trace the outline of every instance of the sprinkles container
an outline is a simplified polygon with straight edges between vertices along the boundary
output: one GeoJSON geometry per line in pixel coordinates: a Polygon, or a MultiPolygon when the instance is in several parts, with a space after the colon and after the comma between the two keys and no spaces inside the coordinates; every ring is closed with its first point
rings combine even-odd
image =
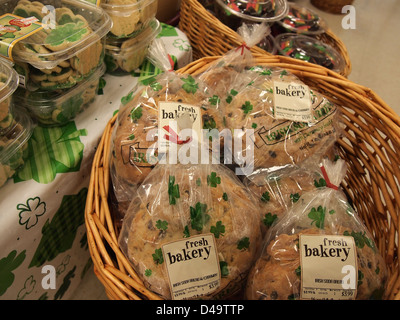
{"type": "Polygon", "coordinates": [[[338,52],[334,48],[312,37],[288,33],[284,33],[275,37],[275,41],[279,54],[289,57],[312,63],[320,65],[335,72],[339,73],[343,71],[345,65],[344,60],[338,52]]]}
{"type": "Polygon", "coordinates": [[[288,13],[289,7],[286,0],[215,0],[215,12],[218,19],[235,31],[243,23],[266,23],[270,24],[281,19],[288,13]]]}
{"type": "Polygon", "coordinates": [[[311,35],[315,35],[320,34],[325,32],[327,28],[327,24],[323,19],[310,9],[291,3],[289,5],[289,11],[287,15],[281,20],[276,22],[283,28],[285,32],[291,32],[311,35]]]}

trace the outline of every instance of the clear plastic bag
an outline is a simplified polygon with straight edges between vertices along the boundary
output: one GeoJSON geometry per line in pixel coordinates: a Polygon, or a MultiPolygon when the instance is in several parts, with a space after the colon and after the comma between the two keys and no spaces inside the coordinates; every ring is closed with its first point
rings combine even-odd
{"type": "MultiPolygon", "coordinates": [[[[314,157],[314,161],[330,149],[341,135],[338,107],[321,94],[313,90],[303,83],[298,77],[284,69],[275,67],[263,66],[258,66],[250,50],[251,46],[259,40],[261,35],[266,35],[269,31],[258,24],[249,26],[244,24],[239,32],[245,40],[242,46],[230,51],[215,62],[199,76],[208,86],[214,88],[214,93],[220,102],[219,107],[223,116],[223,125],[233,132],[230,140],[225,138],[224,143],[230,150],[232,157],[238,166],[254,169],[300,165],[304,161],[314,157]],[[235,144],[237,140],[243,142],[235,144]]],[[[248,170],[243,173],[247,175],[252,170],[248,170]]]]}
{"type": "MultiPolygon", "coordinates": [[[[179,299],[179,291],[172,294],[172,288],[176,289],[183,283],[188,283],[199,277],[193,274],[195,269],[202,268],[200,264],[189,270],[185,263],[178,273],[190,273],[178,283],[169,281],[166,262],[166,253],[162,251],[163,245],[175,241],[183,241],[188,257],[192,257],[186,242],[192,241],[192,236],[212,234],[215,239],[220,280],[220,285],[205,294],[197,292],[190,298],[211,299],[221,299],[231,297],[243,288],[247,274],[254,261],[261,242],[258,206],[250,194],[232,171],[219,164],[201,165],[170,165],[157,164],[138,189],[125,216],[119,239],[120,248],[128,258],[147,288],[166,299],[179,299]]],[[[199,276],[206,279],[208,275],[206,273],[199,276]]],[[[195,281],[193,287],[198,286],[195,281]]]]}
{"type": "Polygon", "coordinates": [[[346,173],[346,164],[342,159],[335,162],[324,161],[321,169],[327,186],[303,193],[301,197],[275,225],[268,230],[261,255],[256,262],[249,275],[246,288],[246,298],[252,300],[320,299],[345,299],[353,298],[361,300],[370,299],[380,299],[384,297],[387,278],[387,271],[385,263],[376,246],[372,236],[361,220],[352,209],[339,185],[346,173]],[[326,260],[333,265],[340,259],[346,261],[345,254],[349,255],[350,247],[347,252],[347,244],[354,242],[356,262],[354,268],[353,278],[348,278],[343,274],[339,274],[334,277],[328,276],[327,269],[320,264],[324,259],[331,258],[335,260],[326,260]],[[316,257],[318,262],[314,262],[314,274],[320,275],[313,279],[315,287],[310,288],[304,282],[310,269],[309,265],[304,264],[311,254],[316,257]],[[338,241],[331,252],[328,245],[331,236],[337,236],[341,239],[345,239],[345,245],[338,241]],[[308,235],[313,235],[321,244],[315,247],[307,247],[306,240],[308,235]],[[323,284],[337,293],[336,297],[328,296],[326,288],[318,288],[323,284]],[[354,283],[353,291],[349,291],[345,284],[354,283]],[[338,287],[331,287],[332,283],[336,283],[338,287]]]}
{"type": "Polygon", "coordinates": [[[248,176],[244,179],[244,183],[258,202],[261,210],[260,223],[261,221],[262,234],[265,235],[268,229],[279,221],[290,208],[291,206],[299,201],[303,193],[315,189],[324,184],[322,175],[316,170],[311,170],[300,167],[291,167],[271,172],[261,169],[248,176]]]}
{"type": "MultiPolygon", "coordinates": [[[[206,85],[191,75],[180,75],[171,70],[170,62],[159,39],[156,39],[150,49],[149,59],[164,72],[159,75],[148,85],[140,85],[139,88],[135,88],[126,96],[122,98],[116,125],[113,131],[110,156],[110,170],[116,201],[120,203],[129,202],[135,190],[159,161],[161,156],[158,149],[158,135],[164,133],[158,125],[159,119],[165,115],[160,110],[160,103],[169,102],[179,103],[200,108],[201,117],[204,129],[222,128],[222,121],[217,111],[218,106],[206,85]]],[[[171,116],[166,111],[165,117],[171,116]]],[[[171,117],[178,117],[174,113],[171,117]]]]}

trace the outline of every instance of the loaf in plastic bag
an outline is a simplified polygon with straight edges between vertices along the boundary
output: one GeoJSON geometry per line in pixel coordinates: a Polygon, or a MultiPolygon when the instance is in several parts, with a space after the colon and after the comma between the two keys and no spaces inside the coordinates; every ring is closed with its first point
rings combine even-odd
{"type": "Polygon", "coordinates": [[[261,169],[246,177],[243,182],[255,198],[260,206],[260,221],[263,235],[265,235],[268,229],[279,221],[290,208],[291,206],[299,201],[303,193],[313,190],[324,185],[324,179],[320,172],[300,167],[291,167],[271,172],[261,169]]]}
{"type": "Polygon", "coordinates": [[[278,223],[268,230],[261,256],[257,260],[249,275],[246,288],[246,298],[253,300],[327,299],[380,299],[384,297],[387,278],[387,269],[384,261],[370,233],[349,204],[343,192],[337,188],[344,177],[346,170],[346,163],[342,160],[338,160],[334,163],[325,160],[321,169],[324,173],[327,186],[303,193],[299,201],[295,203],[278,223]]]}
{"type": "Polygon", "coordinates": [[[212,129],[222,127],[222,121],[217,110],[218,106],[208,88],[200,81],[190,75],[180,75],[170,70],[165,66],[164,72],[156,77],[149,85],[142,85],[138,88],[131,91],[127,96],[122,99],[116,125],[113,131],[111,149],[110,169],[115,195],[118,202],[130,201],[132,194],[158,162],[160,157],[157,143],[159,134],[169,134],[164,128],[159,128],[158,124],[160,117],[168,118],[172,121],[187,113],[177,106],[171,111],[160,109],[160,104],[168,102],[174,102],[189,109],[193,106],[199,108],[203,129],[212,129]],[[162,129],[161,133],[157,129],[162,129]]]}
{"type": "Polygon", "coordinates": [[[258,207],[250,194],[233,172],[222,165],[217,164],[203,165],[168,165],[158,164],[150,173],[138,189],[124,218],[119,240],[120,247],[130,261],[147,288],[165,299],[219,299],[228,298],[244,288],[245,279],[256,258],[256,252],[260,250],[261,238],[258,207]],[[179,249],[175,255],[166,252],[165,245],[172,242],[177,242],[179,249]],[[211,263],[210,256],[214,258],[214,263],[207,267],[203,263],[211,263]],[[209,249],[215,240],[215,249],[209,249]],[[179,269],[170,270],[171,266],[179,269]]]}
{"type": "Polygon", "coordinates": [[[265,29],[258,25],[252,26],[243,25],[237,32],[243,32],[245,41],[243,45],[238,48],[232,50],[213,63],[209,68],[200,74],[199,78],[209,86],[214,88],[214,94],[218,96],[220,103],[219,108],[222,114],[225,127],[235,132],[232,137],[243,141],[239,148],[234,148],[234,143],[230,143],[233,156],[239,166],[256,169],[290,165],[298,165],[312,157],[318,158],[334,145],[341,133],[338,109],[336,105],[321,94],[311,89],[296,76],[287,70],[278,67],[258,66],[249,48],[258,41],[260,32],[265,34],[265,29]],[[254,154],[251,164],[242,160],[248,154],[254,154]]]}

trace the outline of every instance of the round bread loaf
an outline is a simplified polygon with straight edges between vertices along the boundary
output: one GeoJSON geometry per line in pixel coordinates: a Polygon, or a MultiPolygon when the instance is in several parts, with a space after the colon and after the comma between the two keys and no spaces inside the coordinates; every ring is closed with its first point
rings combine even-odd
{"type": "Polygon", "coordinates": [[[153,291],[165,299],[171,299],[171,293],[165,261],[156,258],[157,252],[164,244],[202,234],[214,234],[221,275],[220,286],[214,291],[199,298],[204,299],[220,299],[230,297],[243,288],[246,276],[255,259],[261,239],[258,208],[250,194],[243,185],[231,171],[222,165],[163,165],[159,164],[151,172],[137,191],[125,216],[119,240],[120,246],[130,261],[148,289],[153,291]]]}
{"type": "MultiPolygon", "coordinates": [[[[215,87],[215,91],[221,100],[220,109],[223,114],[224,125],[231,130],[238,130],[237,138],[242,139],[242,150],[233,149],[233,154],[245,154],[251,150],[249,145],[245,138],[245,129],[254,130],[250,138],[254,145],[254,155],[253,168],[268,168],[289,165],[297,165],[314,156],[319,157],[332,147],[340,134],[338,111],[336,106],[319,93],[309,90],[311,120],[306,122],[294,120],[290,118],[277,118],[275,112],[275,96],[274,89],[277,82],[297,86],[302,86],[302,94],[307,94],[308,88],[294,75],[283,69],[272,67],[261,67],[257,66],[242,70],[229,66],[223,65],[219,68],[218,65],[203,73],[200,77],[211,87],[215,87]]],[[[301,108],[294,103],[289,106],[294,114],[301,108]]]]}
{"type": "Polygon", "coordinates": [[[123,98],[116,125],[112,137],[110,169],[117,201],[130,201],[130,196],[136,187],[142,183],[144,179],[159,161],[158,148],[157,142],[158,138],[159,102],[172,102],[188,104],[200,108],[202,119],[202,125],[204,129],[222,128],[222,122],[215,105],[214,106],[207,88],[200,82],[189,75],[179,77],[171,71],[161,75],[151,84],[145,87],[141,87],[136,93],[132,91],[127,97],[123,98]]]}
{"type": "MultiPolygon", "coordinates": [[[[252,300],[282,300],[302,298],[301,291],[301,281],[305,271],[301,256],[301,251],[304,246],[299,240],[302,235],[320,235],[324,239],[329,235],[344,236],[354,240],[356,263],[354,276],[357,276],[357,280],[353,279],[356,291],[355,299],[361,300],[372,299],[384,299],[387,279],[387,269],[384,261],[374,241],[372,236],[359,218],[354,212],[343,193],[326,187],[322,187],[312,191],[304,192],[299,201],[293,205],[279,221],[268,230],[262,252],[251,271],[249,275],[246,287],[246,298],[252,300]]],[[[311,250],[318,258],[313,264],[318,267],[323,260],[328,258],[331,265],[337,263],[338,254],[333,254],[331,259],[326,253],[337,247],[326,247],[319,244],[311,250]]],[[[344,275],[339,275],[340,279],[326,277],[330,281],[343,281],[344,275]]],[[[326,269],[320,269],[320,276],[324,278],[326,269]]],[[[348,248],[350,253],[351,247],[347,244],[339,246],[348,248]]],[[[342,298],[335,296],[335,300],[342,298]]],[[[313,286],[318,286],[317,281],[313,286]]],[[[316,296],[317,300],[322,296],[316,296]]]]}

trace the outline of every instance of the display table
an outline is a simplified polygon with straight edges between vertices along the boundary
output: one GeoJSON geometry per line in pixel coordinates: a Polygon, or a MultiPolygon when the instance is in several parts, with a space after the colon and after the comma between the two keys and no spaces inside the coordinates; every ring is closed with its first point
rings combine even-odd
{"type": "MultiPolygon", "coordinates": [[[[138,83],[157,72],[147,60],[140,69],[129,75],[119,76],[104,75],[95,101],[72,121],[61,127],[46,128],[37,126],[34,130],[28,144],[29,156],[24,167],[0,189],[0,205],[2,209],[0,215],[0,299],[18,300],[51,299],[68,299],[92,265],[87,243],[84,219],[84,211],[92,162],[99,140],[108,121],[119,108],[122,97],[126,96],[138,83]]],[[[161,37],[169,53],[177,62],[176,69],[180,68],[192,61],[192,50],[186,36],[180,30],[162,23],[161,37]]]]}

